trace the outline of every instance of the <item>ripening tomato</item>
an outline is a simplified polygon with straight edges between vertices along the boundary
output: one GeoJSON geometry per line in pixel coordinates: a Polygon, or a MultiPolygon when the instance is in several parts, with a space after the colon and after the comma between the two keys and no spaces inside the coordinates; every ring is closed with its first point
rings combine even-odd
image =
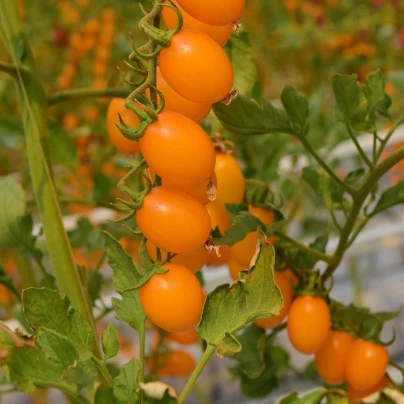
{"type": "Polygon", "coordinates": [[[119,131],[114,122],[119,122],[119,114],[125,123],[131,127],[136,127],[139,125],[140,121],[136,114],[135,114],[124,106],[125,99],[119,98],[115,98],[110,101],[107,113],[107,131],[112,144],[120,152],[128,154],[134,154],[140,151],[139,143],[137,141],[129,140],[119,131]]]}
{"type": "Polygon", "coordinates": [[[290,280],[284,272],[275,271],[275,282],[282,294],[284,305],[280,312],[280,314],[276,316],[262,319],[255,321],[255,323],[258,327],[266,329],[273,328],[281,324],[288,314],[293,298],[293,289],[290,280]]]}
{"type": "Polygon", "coordinates": [[[179,343],[183,345],[190,345],[196,343],[200,342],[199,341],[198,335],[196,329],[191,329],[191,330],[184,332],[169,333],[164,336],[165,340],[173,341],[179,343]]]}
{"type": "Polygon", "coordinates": [[[162,185],[166,188],[177,190],[188,194],[196,199],[200,202],[205,205],[210,202],[208,195],[208,190],[213,185],[216,189],[217,185],[217,180],[214,172],[211,177],[207,178],[206,180],[199,184],[191,185],[182,185],[165,180],[162,181],[162,185]]]}
{"type": "Polygon", "coordinates": [[[225,203],[234,204],[241,203],[244,197],[245,187],[245,182],[242,171],[236,160],[233,156],[222,153],[216,153],[216,163],[215,172],[216,174],[218,187],[217,192],[216,202],[224,207],[225,203]]]}
{"type": "Polygon", "coordinates": [[[350,386],[357,390],[365,390],[370,388],[380,382],[385,374],[389,363],[389,356],[387,350],[384,346],[368,341],[362,339],[358,339],[351,344],[348,352],[348,356],[345,367],[345,371],[346,379],[350,386]]]}
{"type": "Polygon", "coordinates": [[[178,33],[172,37],[170,46],[162,49],[159,55],[159,67],[164,78],[173,90],[185,98],[192,101],[202,103],[212,103],[217,102],[223,99],[231,92],[234,82],[234,72],[230,61],[223,49],[213,40],[204,34],[195,31],[185,30],[178,33]]]}
{"type": "Polygon", "coordinates": [[[163,188],[164,187],[155,187],[144,198],[142,207],[136,212],[137,225],[146,238],[163,250],[175,253],[184,253],[192,251],[204,245],[209,237],[211,229],[211,223],[209,215],[205,207],[192,197],[184,193],[163,188]]]}
{"type": "Polygon", "coordinates": [[[190,185],[199,184],[203,182],[212,175],[215,165],[215,154],[213,146],[207,134],[193,121],[180,114],[171,112],[164,112],[159,115],[158,120],[150,124],[147,128],[139,143],[142,154],[153,172],[158,175],[164,180],[183,185],[190,185]]]}
{"type": "Polygon", "coordinates": [[[211,220],[211,225],[213,230],[218,227],[222,236],[226,232],[230,224],[230,220],[228,212],[214,200],[206,205],[206,208],[210,216],[211,220]]]}
{"type": "Polygon", "coordinates": [[[245,0],[203,0],[205,1],[197,0],[177,0],[180,6],[195,18],[207,24],[216,25],[234,24],[239,20],[243,12],[245,4],[245,0]]]}
{"type": "Polygon", "coordinates": [[[289,339],[296,350],[304,354],[312,354],[318,352],[327,340],[331,324],[330,313],[327,303],[321,297],[301,296],[294,300],[289,311],[287,326],[289,339]]]}
{"type": "Polygon", "coordinates": [[[159,355],[155,360],[153,357],[149,357],[146,362],[147,367],[152,371],[154,371],[156,375],[162,377],[166,376],[177,377],[185,377],[190,375],[194,370],[196,366],[196,363],[193,357],[188,353],[184,351],[172,351],[164,355],[159,355]]]}
{"type": "Polygon", "coordinates": [[[362,401],[362,399],[366,398],[382,390],[383,390],[390,385],[390,381],[388,377],[388,376],[385,375],[381,381],[368,389],[364,390],[357,390],[353,388],[353,387],[349,385],[348,388],[348,393],[349,401],[352,402],[358,402],[362,401]]]}
{"type": "Polygon", "coordinates": [[[334,330],[336,331],[331,331],[325,343],[316,354],[315,359],[316,370],[319,375],[327,384],[338,385],[345,382],[345,367],[350,346],[354,341],[351,335],[347,332],[334,330]]]}
{"type": "Polygon", "coordinates": [[[150,279],[139,291],[140,301],[143,309],[148,318],[156,325],[164,330],[171,332],[183,332],[195,328],[199,321],[201,316],[205,299],[205,294],[198,280],[195,276],[188,268],[172,263],[166,263],[162,267],[170,271],[163,274],[155,274],[150,279]]]}
{"type": "MultiPolygon", "coordinates": [[[[182,29],[187,30],[191,30],[201,32],[207,35],[221,46],[225,45],[231,36],[233,29],[232,25],[228,24],[227,25],[217,26],[206,24],[196,19],[191,16],[184,10],[180,7],[176,1],[174,1],[181,13],[183,20],[183,24],[182,29]]],[[[167,7],[163,7],[162,15],[164,23],[165,23],[168,29],[173,29],[176,27],[178,19],[175,11],[167,7]]],[[[164,3],[169,4],[167,0],[164,3]]]]}
{"type": "MultiPolygon", "coordinates": [[[[189,269],[193,272],[197,272],[202,269],[203,266],[206,265],[208,257],[208,253],[204,246],[202,246],[197,249],[191,252],[179,254],[170,260],[172,263],[184,266],[189,269]]],[[[149,241],[148,240],[146,246],[149,254],[152,259],[156,262],[157,256],[156,246],[149,241]]],[[[163,260],[167,259],[167,252],[161,249],[161,259],[163,260]]]]}
{"type": "Polygon", "coordinates": [[[239,272],[250,268],[238,262],[230,252],[230,256],[228,261],[227,263],[230,275],[233,280],[237,280],[239,272]]]}
{"type": "MultiPolygon", "coordinates": [[[[247,235],[244,239],[239,242],[234,244],[231,248],[232,253],[235,259],[244,265],[248,266],[256,251],[258,239],[258,235],[255,230],[247,235]]],[[[271,210],[264,209],[260,207],[256,206],[249,205],[248,211],[262,221],[264,225],[270,225],[273,221],[273,214],[271,210]]],[[[274,237],[272,237],[267,240],[272,243],[274,242],[274,237]]]]}

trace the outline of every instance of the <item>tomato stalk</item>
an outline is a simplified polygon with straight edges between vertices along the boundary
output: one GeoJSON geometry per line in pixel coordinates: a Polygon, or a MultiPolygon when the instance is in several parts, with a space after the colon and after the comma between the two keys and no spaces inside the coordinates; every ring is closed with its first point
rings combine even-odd
{"type": "Polygon", "coordinates": [[[94,352],[99,356],[99,348],[95,338],[96,332],[91,307],[82,284],[74,261],[71,247],[63,225],[62,218],[47,152],[49,135],[47,123],[47,99],[45,91],[39,79],[32,53],[19,16],[16,4],[7,0],[0,0],[0,14],[2,30],[2,37],[17,70],[18,77],[16,81],[20,102],[25,133],[27,154],[34,192],[44,232],[50,259],[60,292],[67,295],[72,305],[82,313],[93,329],[94,341],[94,352]]]}

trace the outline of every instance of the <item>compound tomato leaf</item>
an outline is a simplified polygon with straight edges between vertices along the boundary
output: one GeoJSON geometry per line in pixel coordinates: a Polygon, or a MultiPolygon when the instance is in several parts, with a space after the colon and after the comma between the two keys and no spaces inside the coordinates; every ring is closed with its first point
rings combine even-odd
{"type": "Polygon", "coordinates": [[[249,271],[240,272],[238,281],[231,286],[227,284],[218,287],[208,295],[198,329],[199,336],[209,344],[215,346],[219,350],[219,355],[224,356],[225,354],[239,352],[242,347],[233,334],[244,325],[258,319],[278,315],[283,305],[283,299],[274,279],[274,271],[275,251],[271,245],[267,245],[265,235],[259,230],[259,241],[261,248],[257,251],[255,263],[249,271]]]}
{"type": "Polygon", "coordinates": [[[103,332],[101,334],[102,349],[105,355],[104,358],[104,362],[116,356],[119,351],[118,332],[115,326],[111,323],[109,323],[107,329],[103,332]]]}
{"type": "Polygon", "coordinates": [[[372,213],[372,216],[377,214],[394,206],[400,204],[404,203],[404,181],[400,181],[394,186],[385,191],[381,196],[376,205],[372,213]]]}
{"type": "Polygon", "coordinates": [[[90,326],[80,312],[71,306],[67,297],[60,298],[58,291],[42,288],[28,288],[23,291],[22,300],[24,314],[28,322],[32,329],[37,330],[44,327],[64,336],[71,342],[79,353],[81,360],[88,360],[92,355],[93,332],[90,326]]]}
{"type": "Polygon", "coordinates": [[[293,131],[290,120],[285,111],[276,108],[269,102],[265,100],[256,101],[240,94],[231,104],[227,106],[221,102],[213,105],[213,111],[222,124],[225,129],[236,135],[244,136],[259,135],[274,133],[293,133],[293,131]]]}
{"type": "Polygon", "coordinates": [[[141,367],[140,363],[137,359],[133,358],[133,359],[120,368],[119,375],[115,377],[113,391],[114,395],[120,404],[138,404],[138,392],[137,394],[139,371],[140,373],[141,367]]]}

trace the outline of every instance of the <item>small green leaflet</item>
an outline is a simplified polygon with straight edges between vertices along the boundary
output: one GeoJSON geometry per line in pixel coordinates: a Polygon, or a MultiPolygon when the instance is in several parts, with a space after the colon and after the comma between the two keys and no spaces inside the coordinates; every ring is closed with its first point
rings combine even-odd
{"type": "Polygon", "coordinates": [[[107,329],[103,332],[101,334],[102,349],[105,355],[103,360],[106,361],[114,357],[118,354],[119,348],[118,336],[118,332],[115,326],[111,323],[109,323],[107,329]]]}
{"type": "Polygon", "coordinates": [[[317,389],[319,390],[314,390],[299,398],[298,394],[294,393],[290,394],[281,400],[278,404],[321,404],[322,401],[326,395],[327,391],[323,389],[317,389]]]}
{"type": "Polygon", "coordinates": [[[281,100],[290,119],[293,127],[296,132],[304,136],[308,133],[309,129],[308,123],[309,109],[309,105],[307,100],[303,97],[298,95],[295,89],[289,85],[285,87],[281,96],[281,100]]]}
{"type": "Polygon", "coordinates": [[[118,399],[120,404],[137,404],[138,402],[137,384],[138,382],[139,373],[141,369],[140,362],[134,358],[132,360],[120,368],[119,374],[114,380],[114,386],[113,390],[114,396],[118,399]]]}
{"type": "Polygon", "coordinates": [[[366,77],[365,82],[362,87],[366,98],[368,102],[368,115],[374,119],[374,115],[377,108],[380,102],[384,99],[386,79],[379,68],[371,73],[366,77]]]}
{"type": "Polygon", "coordinates": [[[371,215],[375,215],[396,205],[404,203],[404,181],[400,181],[394,186],[384,192],[378,201],[371,215]]]}

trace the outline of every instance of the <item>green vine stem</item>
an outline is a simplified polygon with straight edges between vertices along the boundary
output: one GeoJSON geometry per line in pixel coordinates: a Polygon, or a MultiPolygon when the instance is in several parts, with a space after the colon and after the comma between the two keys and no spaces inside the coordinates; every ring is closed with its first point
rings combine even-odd
{"type": "Polygon", "coordinates": [[[86,98],[127,98],[130,93],[129,89],[121,88],[117,89],[113,88],[98,89],[88,88],[83,88],[81,89],[76,89],[68,90],[56,93],[48,96],[48,106],[53,106],[60,103],[65,102],[72,101],[78,99],[80,100],[86,98]]]}
{"type": "Polygon", "coordinates": [[[104,377],[109,386],[111,387],[114,385],[114,381],[109,371],[106,366],[105,362],[99,359],[95,356],[93,355],[91,359],[92,359],[93,362],[97,367],[100,372],[104,377]]]}
{"type": "Polygon", "coordinates": [[[381,140],[381,143],[379,148],[377,151],[376,155],[376,159],[379,160],[380,157],[390,139],[393,135],[399,126],[401,126],[404,122],[404,116],[403,116],[399,118],[399,119],[393,126],[389,131],[385,137],[381,140]]]}
{"type": "Polygon", "coordinates": [[[346,126],[348,133],[356,147],[362,159],[371,170],[373,169],[374,165],[370,160],[362,148],[355,134],[352,129],[351,125],[347,122],[346,126]]]}
{"type": "Polygon", "coordinates": [[[24,32],[15,1],[0,0],[0,16],[2,37],[15,65],[18,73],[17,86],[20,101],[26,140],[26,147],[33,188],[44,232],[50,259],[61,295],[66,294],[70,300],[72,305],[82,313],[92,328],[94,337],[94,354],[99,355],[99,348],[95,337],[96,333],[92,311],[73,258],[72,250],[63,225],[62,218],[47,153],[49,134],[46,118],[47,114],[47,98],[42,84],[38,78],[38,74],[29,44],[24,32]],[[19,66],[28,71],[26,74],[20,74],[19,66]]]}
{"type": "Polygon", "coordinates": [[[26,73],[26,69],[22,67],[16,67],[15,65],[4,62],[0,62],[0,72],[2,72],[6,73],[15,78],[17,78],[18,74],[18,69],[20,72],[20,74],[22,74],[26,73]]]}
{"type": "Polygon", "coordinates": [[[190,393],[201,373],[215,352],[216,351],[216,347],[212,345],[208,345],[208,346],[204,352],[202,357],[200,361],[188,380],[185,386],[178,399],[178,404],[184,404],[187,397],[190,393]]]}

